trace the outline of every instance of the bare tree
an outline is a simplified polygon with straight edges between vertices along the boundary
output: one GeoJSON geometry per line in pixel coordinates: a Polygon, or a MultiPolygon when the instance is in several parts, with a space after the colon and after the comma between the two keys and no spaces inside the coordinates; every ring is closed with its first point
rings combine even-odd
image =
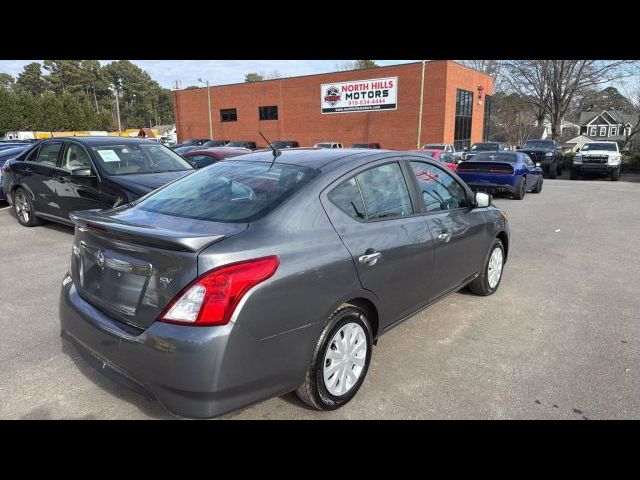
{"type": "Polygon", "coordinates": [[[508,90],[521,96],[529,98],[527,104],[530,110],[534,115],[537,125],[542,125],[548,110],[550,95],[546,62],[533,60],[507,61],[504,65],[504,81],[508,90]]]}
{"type": "Polygon", "coordinates": [[[591,60],[522,60],[507,62],[508,79],[509,85],[513,90],[530,98],[539,126],[543,121],[547,113],[550,119],[552,139],[559,140],[562,121],[571,106],[574,96],[587,89],[612,82],[633,75],[637,68],[637,62],[628,60],[613,61],[591,60]]]}
{"type": "Polygon", "coordinates": [[[282,78],[284,76],[283,75],[279,70],[275,69],[270,72],[266,74],[263,74],[264,79],[266,80],[282,78]]]}
{"type": "Polygon", "coordinates": [[[459,60],[458,63],[486,74],[494,78],[495,81],[494,86],[494,94],[503,90],[504,78],[503,72],[506,63],[502,60],[459,60]]]}
{"type": "Polygon", "coordinates": [[[495,126],[495,136],[501,136],[509,146],[522,146],[526,140],[530,139],[536,127],[536,118],[527,107],[528,99],[516,93],[507,94],[499,93],[494,96],[492,104],[492,120],[495,126]]]}
{"type": "Polygon", "coordinates": [[[347,61],[336,65],[336,69],[339,71],[344,71],[365,69],[374,68],[380,66],[372,60],[355,60],[353,61],[347,61]]]}

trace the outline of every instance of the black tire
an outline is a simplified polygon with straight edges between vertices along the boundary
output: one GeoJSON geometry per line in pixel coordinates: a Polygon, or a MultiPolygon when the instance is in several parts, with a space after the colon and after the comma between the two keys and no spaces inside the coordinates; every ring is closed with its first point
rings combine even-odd
{"type": "Polygon", "coordinates": [[[35,210],[33,202],[29,194],[23,188],[17,188],[13,193],[13,209],[20,224],[26,227],[33,227],[41,224],[40,219],[35,214],[35,210]],[[26,217],[24,216],[26,211],[26,217]]]}
{"type": "Polygon", "coordinates": [[[557,177],[557,165],[555,162],[554,164],[550,166],[548,173],[549,178],[552,179],[556,179],[557,177]]]}
{"type": "Polygon", "coordinates": [[[501,274],[496,285],[492,289],[489,284],[488,277],[489,261],[494,250],[498,248],[502,250],[503,262],[504,267],[504,247],[500,239],[496,238],[492,244],[486,256],[479,276],[469,284],[469,289],[472,293],[483,296],[492,295],[499,287],[503,275],[501,274]]]}
{"type": "Polygon", "coordinates": [[[619,181],[620,175],[620,168],[616,168],[616,169],[612,171],[611,176],[611,180],[614,181],[619,181]]]}
{"type": "Polygon", "coordinates": [[[536,194],[541,192],[543,184],[543,179],[541,174],[538,181],[534,187],[531,191],[532,193],[536,193],[536,194]]]}
{"type": "Polygon", "coordinates": [[[518,188],[516,192],[512,194],[512,198],[517,200],[521,200],[524,198],[526,191],[526,182],[524,178],[521,178],[520,181],[518,188]]]}
{"type": "Polygon", "coordinates": [[[570,174],[570,180],[578,180],[579,178],[579,173],[577,170],[573,169],[571,169],[570,174]]]}
{"type": "Polygon", "coordinates": [[[346,404],[355,396],[366,376],[370,363],[372,351],[372,330],[365,313],[356,306],[349,304],[344,304],[331,315],[316,344],[311,363],[305,376],[304,383],[297,389],[296,393],[301,400],[310,406],[319,410],[334,410],[346,404]],[[363,368],[356,382],[344,395],[334,396],[328,390],[325,384],[323,372],[326,352],[330,348],[332,339],[342,326],[349,323],[355,323],[361,326],[365,333],[367,345],[367,352],[363,368]]]}

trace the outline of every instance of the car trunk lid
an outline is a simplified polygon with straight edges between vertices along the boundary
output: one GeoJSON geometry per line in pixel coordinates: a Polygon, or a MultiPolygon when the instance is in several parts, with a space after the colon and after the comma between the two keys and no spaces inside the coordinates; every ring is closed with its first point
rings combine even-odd
{"type": "Polygon", "coordinates": [[[514,170],[512,164],[508,162],[490,161],[485,162],[479,161],[467,161],[459,164],[457,169],[458,173],[485,173],[489,174],[493,173],[498,174],[513,174],[514,170]]]}
{"type": "Polygon", "coordinates": [[[197,257],[201,249],[245,230],[249,224],[200,221],[147,212],[131,212],[137,209],[126,209],[120,212],[114,210],[106,212],[91,211],[75,212],[70,216],[76,227],[71,266],[71,273],[80,296],[105,313],[132,326],[145,329],[155,321],[173,298],[199,275],[197,257]]]}

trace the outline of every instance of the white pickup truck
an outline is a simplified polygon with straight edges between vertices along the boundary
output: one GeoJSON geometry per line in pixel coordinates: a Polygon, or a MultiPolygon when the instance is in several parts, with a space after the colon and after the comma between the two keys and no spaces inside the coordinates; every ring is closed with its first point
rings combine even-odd
{"type": "Polygon", "coordinates": [[[617,142],[588,142],[575,154],[570,174],[570,180],[577,180],[581,174],[608,175],[612,181],[618,181],[620,176],[621,164],[621,155],[617,142]]]}

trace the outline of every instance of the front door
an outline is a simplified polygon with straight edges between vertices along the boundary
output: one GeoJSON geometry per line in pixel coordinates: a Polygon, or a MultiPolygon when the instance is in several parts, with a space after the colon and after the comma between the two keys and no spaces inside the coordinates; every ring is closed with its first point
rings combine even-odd
{"type": "Polygon", "coordinates": [[[486,253],[477,247],[483,243],[482,238],[485,234],[485,222],[481,209],[471,209],[467,193],[463,186],[444,168],[417,160],[409,162],[424,203],[425,217],[435,244],[434,289],[438,297],[459,286],[479,271],[486,253]]]}
{"type": "Polygon", "coordinates": [[[342,241],[351,254],[362,286],[373,293],[379,300],[381,327],[384,328],[426,304],[433,295],[432,284],[434,257],[432,238],[424,218],[412,203],[403,170],[398,162],[390,162],[367,168],[346,180],[329,192],[323,202],[331,220],[342,241]]]}
{"type": "Polygon", "coordinates": [[[64,217],[68,219],[68,214],[75,210],[84,210],[110,208],[111,206],[100,191],[100,182],[88,153],[82,145],[67,141],[62,156],[61,168],[56,173],[55,179],[56,183],[56,191],[64,217]],[[73,170],[91,170],[92,176],[73,176],[73,170]]]}

